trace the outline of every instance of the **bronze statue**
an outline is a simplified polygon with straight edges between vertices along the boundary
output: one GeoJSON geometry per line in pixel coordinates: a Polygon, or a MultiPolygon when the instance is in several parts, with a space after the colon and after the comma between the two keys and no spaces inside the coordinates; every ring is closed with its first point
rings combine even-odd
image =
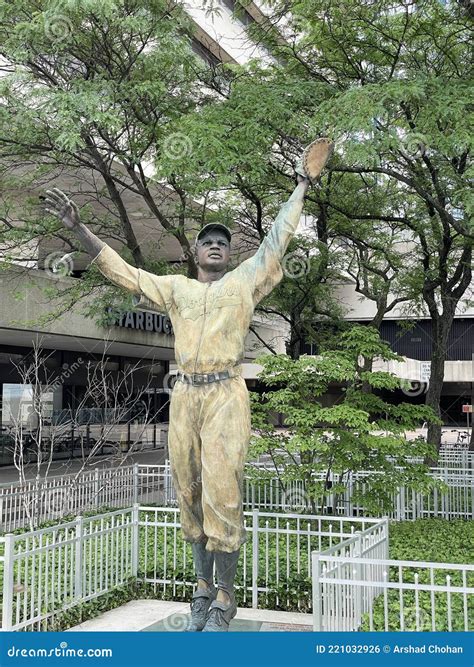
{"type": "Polygon", "coordinates": [[[234,592],[234,582],[241,544],[245,541],[242,500],[243,471],[250,435],[249,394],[241,372],[245,340],[255,307],[283,279],[281,261],[299,222],[307,189],[311,180],[318,178],[334,147],[327,139],[319,139],[307,148],[296,170],[298,184],[254,256],[244,261],[234,270],[227,272],[230,255],[231,232],[225,225],[208,223],[197,235],[195,249],[198,278],[190,279],[182,275],[158,276],[130,265],[81,223],[77,206],[58,189],[47,191],[47,210],[61,219],[66,227],[74,232],[101,272],[112,282],[136,294],[170,317],[175,334],[175,354],[178,370],[170,406],[169,451],[172,473],[179,503],[183,537],[192,544],[193,557],[198,582],[191,605],[191,622],[188,630],[226,631],[237,610],[234,592]],[[215,562],[217,577],[217,591],[212,577],[215,562]]]}

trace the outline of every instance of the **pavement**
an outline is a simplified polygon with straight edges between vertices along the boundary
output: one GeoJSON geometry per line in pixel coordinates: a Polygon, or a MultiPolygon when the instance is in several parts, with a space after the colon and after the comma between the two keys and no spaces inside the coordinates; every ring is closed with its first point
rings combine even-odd
{"type": "MultiPolygon", "coordinates": [[[[166,451],[164,448],[147,450],[130,454],[126,458],[122,463],[115,457],[108,455],[95,457],[88,462],[85,469],[90,471],[96,468],[100,468],[117,467],[119,463],[122,465],[131,465],[134,463],[153,465],[164,464],[166,457],[166,451]]],[[[67,460],[56,460],[52,462],[49,468],[48,477],[77,473],[84,468],[84,463],[80,458],[67,460]]],[[[0,467],[0,484],[10,484],[19,481],[19,474],[17,469],[13,466],[0,467]]],[[[36,464],[32,463],[27,465],[25,469],[25,475],[26,479],[35,479],[37,472],[36,464]]],[[[40,477],[43,477],[47,471],[47,465],[42,465],[40,469],[40,477]]]]}
{"type": "MultiPolygon", "coordinates": [[[[124,632],[177,632],[185,630],[189,619],[189,603],[154,600],[146,600],[131,601],[115,609],[110,610],[93,619],[84,622],[67,630],[69,632],[94,631],[107,632],[111,631],[124,632]]],[[[230,622],[229,632],[279,632],[312,631],[312,616],[308,614],[244,608],[238,608],[236,617],[230,622]]]]}

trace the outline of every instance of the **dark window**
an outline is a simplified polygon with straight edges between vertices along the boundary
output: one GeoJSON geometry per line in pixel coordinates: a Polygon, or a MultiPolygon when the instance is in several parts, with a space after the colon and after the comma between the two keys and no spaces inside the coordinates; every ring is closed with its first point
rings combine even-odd
{"type": "Polygon", "coordinates": [[[253,18],[245,9],[239,2],[235,2],[235,0],[221,0],[222,4],[232,11],[234,17],[244,25],[247,26],[255,22],[253,18]]]}
{"type": "Polygon", "coordinates": [[[212,66],[216,66],[222,63],[206,46],[205,46],[195,38],[193,38],[191,43],[194,53],[200,57],[206,62],[212,66]]]}

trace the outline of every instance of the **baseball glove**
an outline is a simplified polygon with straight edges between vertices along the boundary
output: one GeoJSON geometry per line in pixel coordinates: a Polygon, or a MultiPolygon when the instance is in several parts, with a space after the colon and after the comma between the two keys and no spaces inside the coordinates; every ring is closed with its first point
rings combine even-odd
{"type": "Polygon", "coordinates": [[[333,153],[334,143],[327,138],[319,138],[312,142],[305,148],[302,156],[295,169],[297,173],[307,178],[313,183],[320,175],[324,167],[333,153]]]}

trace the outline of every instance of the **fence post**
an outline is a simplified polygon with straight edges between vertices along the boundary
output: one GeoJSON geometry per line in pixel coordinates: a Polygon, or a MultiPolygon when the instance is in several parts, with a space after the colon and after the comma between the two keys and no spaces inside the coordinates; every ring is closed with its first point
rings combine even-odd
{"type": "Polygon", "coordinates": [[[139,503],[134,503],[132,511],[132,544],[131,563],[132,575],[136,580],[138,576],[138,567],[139,545],[139,503]]]}
{"type": "Polygon", "coordinates": [[[98,468],[94,468],[94,488],[95,504],[96,509],[100,506],[99,501],[99,472],[98,468]]]}
{"type": "Polygon", "coordinates": [[[313,625],[313,631],[322,631],[322,600],[320,588],[320,553],[315,551],[311,552],[312,564],[312,579],[313,625]]]}
{"type": "Polygon", "coordinates": [[[4,551],[3,586],[2,622],[2,630],[7,631],[11,631],[12,627],[13,597],[14,569],[14,551],[15,537],[12,533],[5,534],[4,551]]]}
{"type": "Polygon", "coordinates": [[[2,532],[5,530],[4,523],[4,498],[3,494],[1,495],[0,496],[0,532],[2,532]]]}
{"type": "Polygon", "coordinates": [[[474,484],[471,480],[470,492],[471,498],[471,519],[474,520],[474,484]]]}
{"type": "Polygon", "coordinates": [[[386,516],[382,518],[385,522],[386,539],[384,547],[384,559],[389,559],[389,518],[390,517],[386,516]]]}
{"type": "Polygon", "coordinates": [[[83,517],[80,515],[76,517],[75,553],[75,598],[79,601],[82,597],[82,579],[83,557],[83,517]]]}
{"type": "Polygon", "coordinates": [[[258,607],[258,588],[259,554],[259,536],[258,532],[259,524],[259,512],[258,508],[254,508],[252,512],[252,608],[257,609],[258,607]]]}
{"type": "Polygon", "coordinates": [[[134,463],[133,466],[133,493],[132,502],[134,505],[138,503],[139,487],[139,468],[138,463],[134,463]]]}
{"type": "MultiPolygon", "coordinates": [[[[344,623],[345,619],[342,619],[342,624],[338,618],[338,625],[336,629],[338,631],[350,630],[352,631],[358,629],[360,625],[363,611],[362,608],[362,587],[356,583],[354,592],[355,596],[355,607],[353,611],[352,619],[347,619],[351,626],[347,628],[347,624],[344,623]]],[[[359,583],[362,579],[362,559],[363,553],[362,536],[360,531],[357,531],[357,544],[352,555],[359,559],[354,567],[355,581],[359,583]]],[[[343,564],[341,562],[341,572],[343,568],[343,564]]]]}
{"type": "Polygon", "coordinates": [[[165,459],[165,467],[164,471],[165,475],[165,506],[169,506],[172,505],[173,498],[172,497],[172,492],[171,477],[170,464],[169,459],[165,459]]]}

